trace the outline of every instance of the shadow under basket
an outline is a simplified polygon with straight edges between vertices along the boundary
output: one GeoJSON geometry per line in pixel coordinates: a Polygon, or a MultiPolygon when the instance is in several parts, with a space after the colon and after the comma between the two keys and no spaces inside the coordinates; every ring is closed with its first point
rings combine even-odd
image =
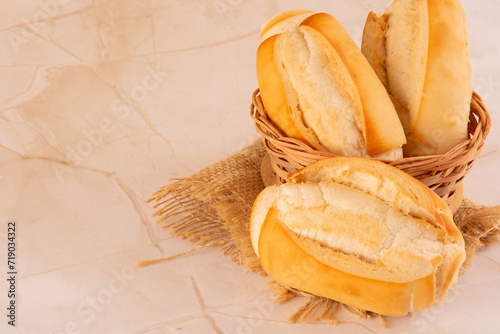
{"type": "MultiPolygon", "coordinates": [[[[463,195],[463,179],[473,166],[475,160],[481,152],[491,126],[491,119],[481,98],[477,93],[473,92],[468,125],[469,139],[456,146],[443,155],[437,155],[405,158],[393,161],[379,160],[403,171],[419,180],[431,189],[438,195],[453,209],[458,208],[463,195]]],[[[275,183],[280,184],[285,182],[287,174],[317,161],[338,156],[334,154],[314,149],[302,141],[284,136],[282,132],[268,117],[261,99],[258,88],[252,95],[252,104],[250,110],[251,116],[267,150],[272,171],[276,174],[275,183]]]]}

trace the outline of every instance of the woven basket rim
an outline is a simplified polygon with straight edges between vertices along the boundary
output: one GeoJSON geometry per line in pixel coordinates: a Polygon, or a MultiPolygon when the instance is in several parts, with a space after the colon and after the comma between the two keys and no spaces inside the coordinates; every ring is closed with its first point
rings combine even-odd
{"type": "MultiPolygon", "coordinates": [[[[411,157],[395,160],[373,159],[395,166],[420,164],[419,163],[423,162],[427,163],[434,162],[439,165],[444,165],[449,161],[462,155],[463,157],[468,152],[475,148],[482,148],[485,140],[491,128],[491,118],[487,110],[481,97],[473,91],[471,101],[471,109],[469,123],[469,139],[457,145],[446,153],[441,155],[434,155],[411,157]],[[471,120],[476,115],[479,120],[472,120],[472,124],[477,123],[471,132],[471,120]]],[[[283,133],[268,117],[264,107],[260,98],[260,90],[256,89],[252,95],[252,103],[250,109],[250,114],[255,123],[257,130],[264,140],[269,140],[273,142],[279,142],[290,149],[325,157],[325,158],[339,156],[332,153],[318,150],[303,142],[297,139],[286,137],[283,133]],[[270,131],[275,136],[270,136],[262,131],[259,125],[268,127],[270,131]]]]}
{"type": "MultiPolygon", "coordinates": [[[[388,164],[403,171],[409,175],[417,179],[436,193],[450,206],[460,201],[463,194],[463,179],[471,169],[475,160],[481,152],[486,138],[491,128],[491,118],[481,98],[477,93],[473,92],[472,96],[468,126],[468,132],[469,138],[442,155],[436,155],[412,157],[408,157],[393,161],[388,160],[374,159],[388,164]]],[[[290,172],[304,167],[312,163],[328,158],[337,157],[334,153],[320,151],[297,139],[286,137],[283,133],[268,117],[257,89],[253,94],[250,114],[255,123],[256,129],[263,138],[264,145],[270,157],[270,164],[273,171],[276,175],[276,183],[283,183],[290,172]]]]}

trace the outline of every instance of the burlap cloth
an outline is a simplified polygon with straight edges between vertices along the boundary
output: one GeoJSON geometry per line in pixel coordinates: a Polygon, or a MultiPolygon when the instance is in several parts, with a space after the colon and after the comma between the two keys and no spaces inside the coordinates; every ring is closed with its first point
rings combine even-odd
{"type": "MultiPolygon", "coordinates": [[[[262,142],[258,139],[248,147],[219,162],[211,165],[187,177],[161,188],[148,202],[154,202],[155,216],[160,218],[157,220],[175,236],[198,245],[194,250],[205,247],[216,247],[233,261],[248,269],[261,275],[266,275],[261,266],[252,246],[249,233],[249,221],[251,209],[255,198],[264,187],[260,171],[261,162],[266,152],[262,142]]],[[[464,236],[467,258],[461,269],[461,274],[469,267],[476,251],[497,241],[500,233],[500,206],[490,208],[477,205],[465,198],[454,216],[454,220],[464,236]]],[[[294,289],[283,286],[275,281],[271,281],[269,287],[273,292],[275,302],[280,303],[301,296],[306,298],[303,305],[288,320],[293,323],[328,320],[336,324],[335,311],[342,307],[359,318],[371,318],[379,316],[372,312],[352,308],[330,299],[319,297],[294,289]]],[[[177,254],[168,258],[140,262],[138,266],[171,259],[183,254],[177,254]]],[[[384,318],[380,317],[383,325],[385,326],[384,318]]]]}

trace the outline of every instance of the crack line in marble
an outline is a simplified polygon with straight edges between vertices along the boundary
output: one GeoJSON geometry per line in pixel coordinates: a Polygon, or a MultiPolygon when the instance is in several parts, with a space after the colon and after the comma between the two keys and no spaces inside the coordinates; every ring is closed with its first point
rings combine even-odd
{"type": "Polygon", "coordinates": [[[51,44],[52,44],[61,50],[77,60],[82,63],[83,63],[83,59],[82,59],[72,52],[58,43],[51,39],[45,37],[38,33],[34,32],[33,33],[33,34],[46,41],[51,44]]]}
{"type": "Polygon", "coordinates": [[[500,267],[500,263],[493,259],[487,256],[480,254],[476,254],[477,257],[479,257],[489,260],[494,263],[498,266],[500,267]]]}
{"type": "Polygon", "coordinates": [[[363,328],[369,332],[375,334],[379,334],[367,326],[363,324],[355,322],[342,322],[342,325],[346,325],[350,324],[362,327],[363,328]]]}
{"type": "MultiPolygon", "coordinates": [[[[20,153],[12,149],[1,144],[0,143],[0,148],[2,148],[6,150],[19,156],[19,160],[23,160],[24,158],[24,156],[20,153]]],[[[0,167],[6,166],[6,165],[11,163],[18,162],[18,160],[14,160],[1,164],[0,163],[0,167]]]]}
{"type": "Polygon", "coordinates": [[[3,109],[6,104],[8,106],[5,108],[9,108],[8,104],[13,101],[17,99],[16,98],[26,94],[33,90],[34,83],[37,81],[37,74],[42,66],[36,66],[33,71],[33,75],[27,89],[13,96],[11,96],[5,99],[1,102],[0,107],[1,112],[5,111],[7,109],[3,109]]]}
{"type": "Polygon", "coordinates": [[[52,66],[43,66],[37,65],[33,71],[32,80],[30,84],[28,89],[18,94],[9,97],[4,100],[0,105],[0,112],[4,112],[10,108],[14,108],[27,101],[43,93],[43,91],[47,88],[48,80],[48,75],[51,70],[58,67],[52,66]]]}
{"type": "MultiPolygon", "coordinates": [[[[231,303],[225,303],[222,305],[211,307],[205,306],[205,309],[210,311],[210,312],[219,314],[223,315],[239,317],[239,315],[229,314],[218,310],[230,308],[234,306],[240,306],[244,304],[256,303],[259,299],[264,297],[266,301],[269,301],[273,306],[279,305],[272,302],[271,298],[269,300],[270,292],[271,291],[267,291],[260,294],[237,302],[231,303]]],[[[194,275],[181,275],[184,277],[191,277],[194,275]]],[[[250,319],[255,319],[257,318],[247,317],[250,319]]],[[[276,322],[280,322],[279,320],[275,320],[276,322]]],[[[208,249],[206,246],[204,249],[208,249]]],[[[215,249],[214,247],[210,249],[215,249]]],[[[220,254],[219,252],[215,254],[220,254]]],[[[240,316],[243,317],[245,316],[240,316]]]]}
{"type": "Polygon", "coordinates": [[[101,53],[101,58],[102,60],[106,59],[109,55],[107,48],[106,43],[104,43],[103,33],[102,31],[101,22],[99,18],[97,7],[95,0],[92,0],[92,5],[96,21],[96,25],[97,27],[99,40],[102,46],[101,53]],[[104,54],[102,54],[103,52],[104,50],[104,54]]]}
{"type": "Polygon", "coordinates": [[[197,315],[188,315],[173,319],[167,321],[154,324],[148,327],[137,332],[132,333],[135,334],[145,334],[155,330],[164,328],[166,326],[175,325],[179,325],[190,321],[196,319],[205,319],[204,315],[199,314],[201,315],[195,314],[197,315]]]}
{"type": "Polygon", "coordinates": [[[456,288],[452,289],[455,291],[460,291],[475,287],[480,286],[491,284],[495,283],[500,281],[500,278],[496,279],[492,281],[489,281],[476,284],[471,285],[463,286],[456,288]]]}
{"type": "Polygon", "coordinates": [[[262,320],[268,322],[284,324],[288,324],[288,321],[285,319],[281,320],[269,319],[264,319],[260,317],[253,317],[235,314],[231,314],[223,312],[217,311],[212,312],[220,315],[234,318],[238,318],[250,320],[262,320]]]}
{"type": "MultiPolygon", "coordinates": [[[[107,53],[102,49],[106,47],[101,44],[103,43],[100,32],[96,38],[96,34],[92,33],[91,29],[89,27],[83,17],[81,13],[78,15],[83,26],[87,30],[88,34],[92,37],[92,39],[97,47],[99,54],[100,60],[103,61],[105,60],[104,54],[107,53]]],[[[92,9],[95,15],[96,11],[92,9]]],[[[98,25],[97,21],[95,25],[98,25]]],[[[95,19],[97,20],[97,16],[95,19]]],[[[90,5],[89,8],[90,10],[90,5]]]]}
{"type": "MultiPolygon", "coordinates": [[[[39,133],[47,145],[51,147],[57,152],[66,158],[67,156],[61,149],[56,141],[53,142],[54,138],[53,134],[50,130],[46,129],[42,121],[41,125],[51,138],[47,138],[45,134],[36,126],[32,122],[27,120],[23,118],[25,124],[37,133],[39,133]]],[[[78,165],[72,162],[71,163],[67,161],[63,160],[54,159],[45,157],[38,157],[32,156],[32,157],[21,154],[25,159],[33,159],[37,158],[39,159],[51,161],[65,165],[69,167],[80,168],[84,168],[98,172],[105,173],[109,173],[104,171],[78,165]]],[[[24,144],[23,147],[26,151],[24,144]]]]}
{"type": "Polygon", "coordinates": [[[150,12],[151,28],[151,34],[153,51],[156,53],[157,52],[156,45],[155,37],[156,35],[156,30],[154,18],[154,12],[152,2],[152,0],[148,0],[148,4],[150,12]]]}
{"type": "MultiPolygon", "coordinates": [[[[21,279],[25,279],[34,277],[53,272],[55,272],[82,265],[90,263],[119,255],[131,252],[135,252],[141,249],[143,249],[152,246],[150,245],[145,245],[139,247],[133,248],[119,252],[88,260],[79,262],[64,266],[48,270],[41,272],[23,276],[19,276],[18,278],[21,279]]],[[[135,268],[135,262],[131,263],[131,267],[135,268]]]]}
{"type": "Polygon", "coordinates": [[[141,107],[129,99],[129,97],[124,93],[123,93],[116,87],[111,83],[107,81],[104,77],[100,76],[94,68],[91,68],[94,74],[113,90],[123,102],[137,112],[137,113],[142,119],[147,127],[161,139],[169,148],[171,152],[172,157],[179,165],[188,170],[189,170],[189,167],[185,165],[182,161],[179,160],[175,153],[175,151],[171,143],[156,129],[147,115],[142,109],[141,107]]]}
{"type": "Polygon", "coordinates": [[[136,56],[148,56],[158,54],[164,54],[177,53],[182,52],[193,51],[205,48],[210,48],[219,46],[230,43],[239,41],[243,39],[247,38],[256,34],[260,34],[260,30],[256,30],[242,35],[237,36],[233,38],[227,39],[219,42],[209,43],[197,46],[187,48],[170,50],[163,51],[159,51],[152,53],[146,53],[138,55],[136,56]]]}
{"type": "Polygon", "coordinates": [[[489,156],[498,152],[494,149],[494,150],[487,152],[482,153],[476,160],[478,160],[489,156]]]}
{"type": "Polygon", "coordinates": [[[0,68],[6,68],[10,69],[14,67],[36,67],[41,65],[27,64],[21,64],[17,63],[19,64],[0,64],[0,68]]]}
{"type": "Polygon", "coordinates": [[[17,28],[24,28],[32,24],[55,22],[61,19],[71,16],[79,14],[84,11],[88,10],[91,6],[90,5],[75,11],[63,14],[56,16],[50,16],[46,19],[34,20],[23,23],[18,24],[4,28],[0,29],[0,32],[6,31],[17,28]]]}
{"type": "MultiPolygon", "coordinates": [[[[153,159],[152,158],[148,159],[150,160],[151,166],[154,171],[157,171],[156,164],[155,164],[153,159]]],[[[148,146],[148,151],[151,157],[152,155],[151,143],[148,140],[147,144],[148,146]]]]}
{"type": "Polygon", "coordinates": [[[210,325],[214,331],[218,334],[224,334],[222,330],[218,327],[215,321],[211,315],[207,313],[206,312],[206,306],[201,294],[199,287],[198,287],[195,279],[191,275],[191,281],[193,289],[194,292],[197,298],[205,318],[210,324],[210,325]]]}
{"type": "Polygon", "coordinates": [[[113,174],[113,178],[118,185],[127,196],[132,203],[141,220],[141,222],[146,229],[148,236],[154,247],[158,249],[163,256],[165,254],[163,248],[159,244],[158,238],[155,234],[150,222],[149,221],[148,216],[144,211],[143,207],[140,205],[144,202],[139,202],[135,199],[134,194],[119,178],[114,175],[113,174]]]}

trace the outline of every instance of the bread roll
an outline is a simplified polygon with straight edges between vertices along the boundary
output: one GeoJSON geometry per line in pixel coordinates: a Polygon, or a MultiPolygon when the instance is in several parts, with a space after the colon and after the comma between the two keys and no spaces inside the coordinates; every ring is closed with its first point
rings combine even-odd
{"type": "Polygon", "coordinates": [[[269,117],[287,136],[301,140],[319,150],[327,151],[344,156],[370,157],[393,160],[402,158],[401,147],[406,141],[403,129],[393,105],[384,87],[365,58],[339,22],[329,15],[324,13],[313,14],[306,11],[284,12],[264,25],[263,38],[257,53],[257,74],[262,100],[269,117]]]}
{"type": "Polygon", "coordinates": [[[470,109],[471,93],[471,73],[468,53],[467,28],[463,9],[458,0],[395,0],[382,16],[378,16],[373,12],[369,14],[363,34],[362,51],[391,95],[406,133],[408,144],[404,146],[404,156],[414,156],[443,154],[468,138],[467,127],[470,109]]]}
{"type": "Polygon", "coordinates": [[[339,157],[321,161],[289,175],[285,185],[268,187],[260,193],[254,204],[251,216],[250,229],[252,244],[264,270],[277,281],[294,288],[342,302],[354,307],[390,316],[398,316],[428,308],[445,297],[448,290],[456,281],[459,269],[465,258],[464,241],[460,232],[453,222],[451,210],[434,192],[418,181],[405,173],[386,164],[368,159],[339,157]]]}
{"type": "Polygon", "coordinates": [[[308,17],[316,13],[312,11],[308,10],[291,10],[278,14],[270,19],[264,24],[262,26],[260,40],[262,42],[268,38],[275,35],[288,32],[292,32],[296,30],[299,24],[308,17]]]}

